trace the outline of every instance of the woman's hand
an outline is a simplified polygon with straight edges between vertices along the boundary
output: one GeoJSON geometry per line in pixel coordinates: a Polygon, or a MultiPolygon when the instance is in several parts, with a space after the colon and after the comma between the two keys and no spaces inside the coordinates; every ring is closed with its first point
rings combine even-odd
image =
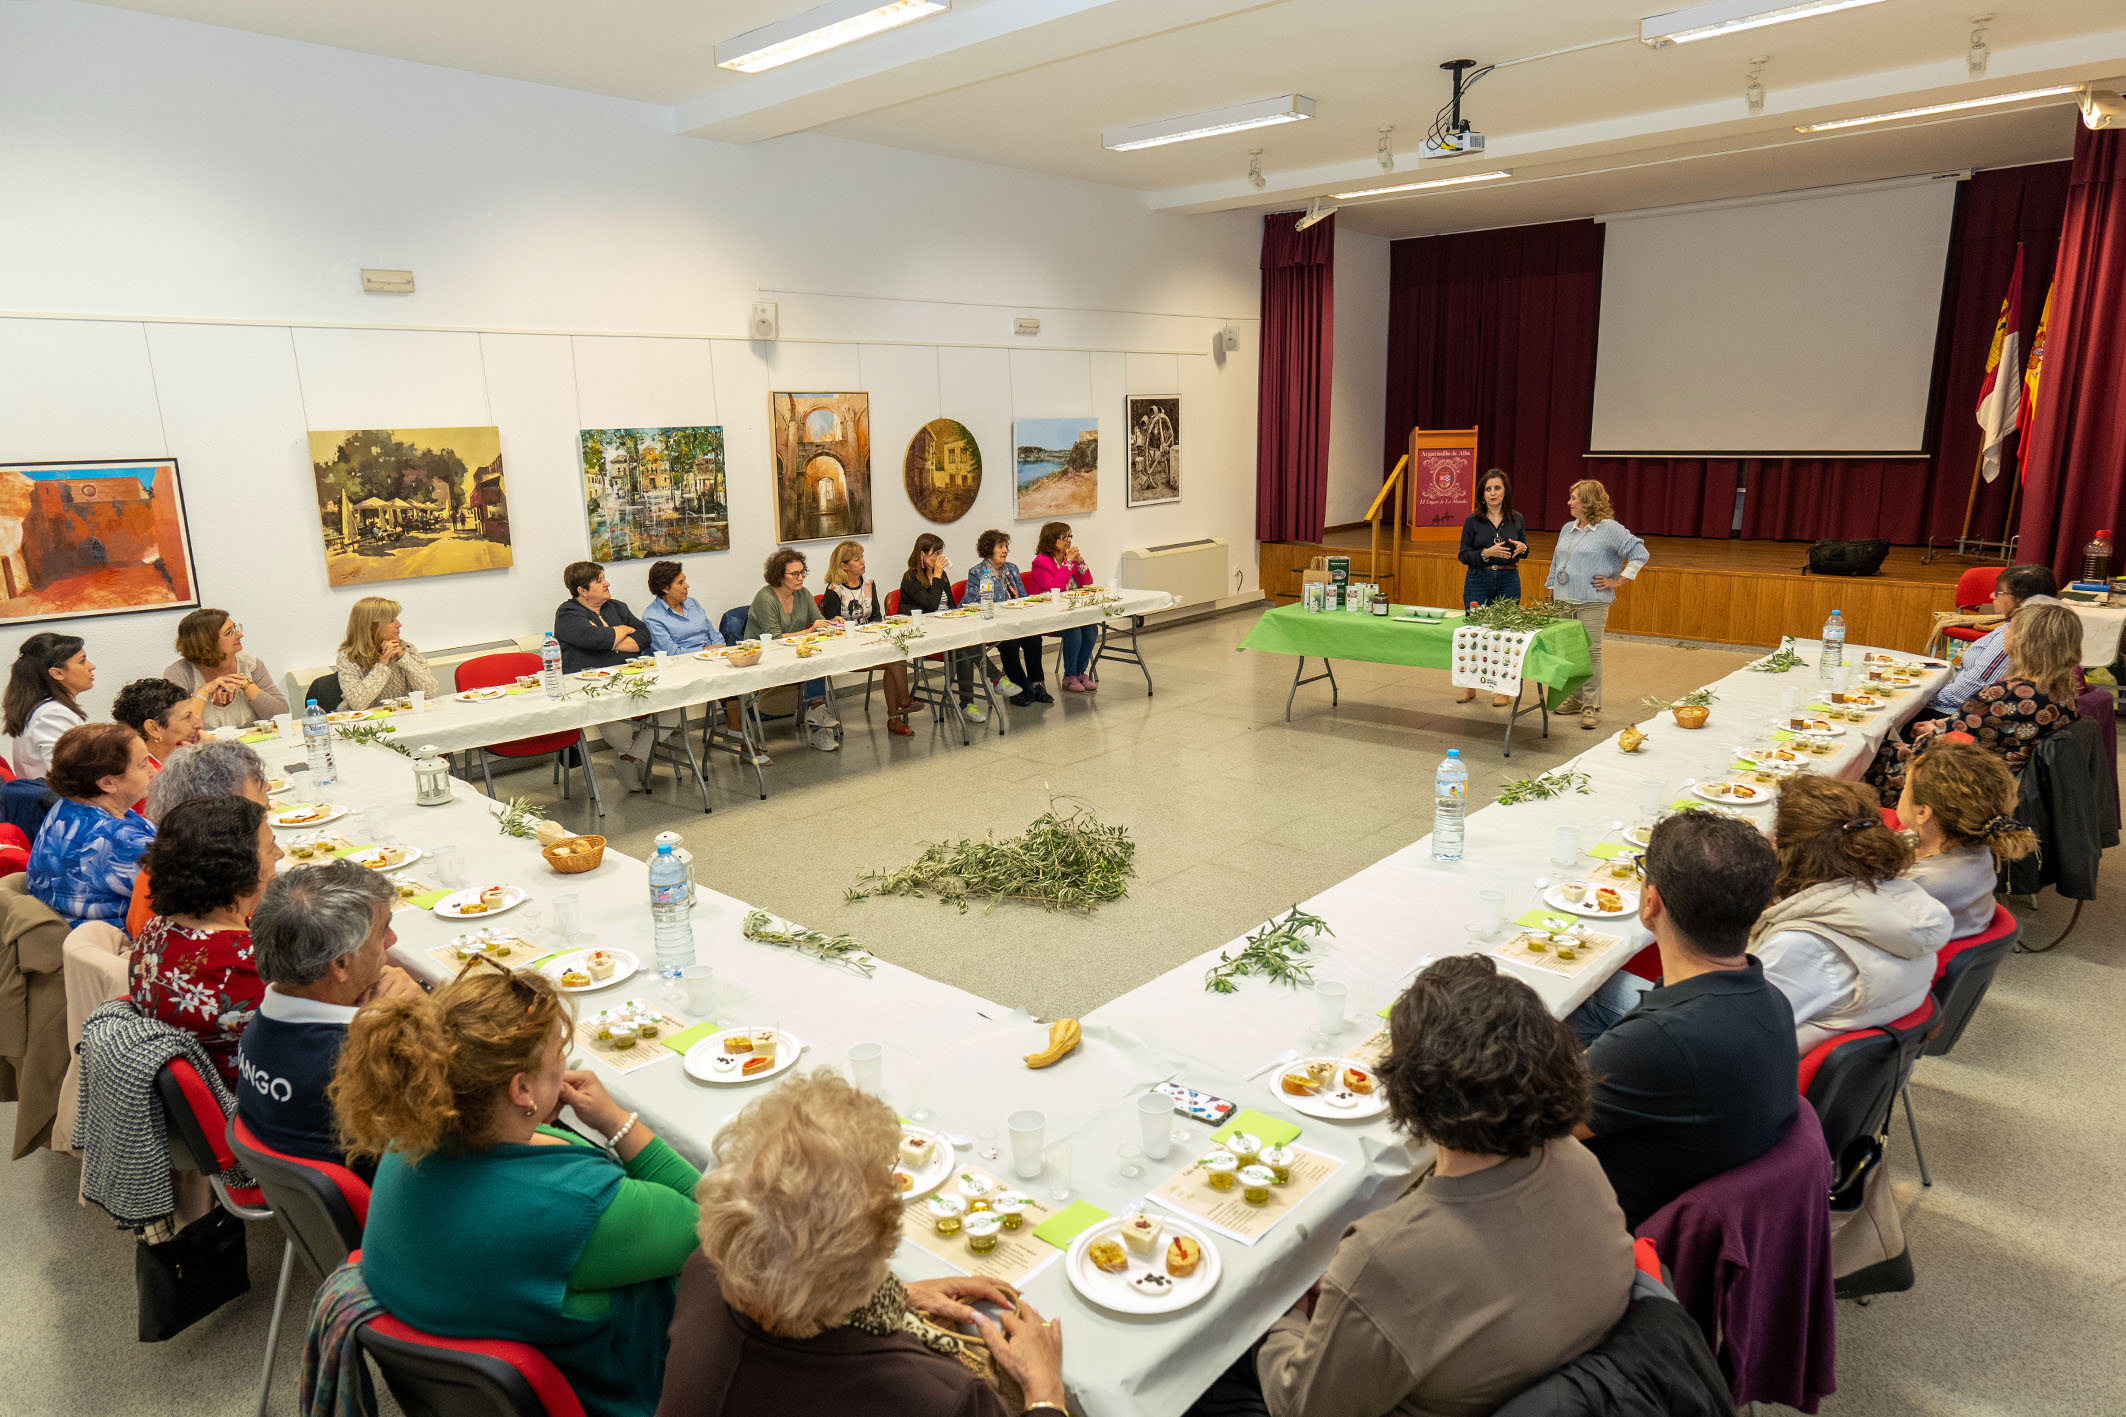
{"type": "Polygon", "coordinates": [[[608,1139],[625,1124],[629,1113],[612,1099],[596,1075],[587,1071],[565,1071],[561,1083],[561,1101],[575,1112],[583,1122],[608,1139]]]}
{"type": "Polygon", "coordinates": [[[1513,554],[1509,544],[1501,543],[1495,543],[1484,548],[1480,554],[1483,559],[1490,560],[1509,559],[1513,554]]]}
{"type": "Polygon", "coordinates": [[[238,686],[248,699],[255,700],[263,689],[248,676],[238,676],[238,686]]]}
{"type": "Polygon", "coordinates": [[[989,1301],[1008,1311],[1013,1309],[1019,1301],[1017,1293],[1009,1286],[983,1277],[955,1277],[904,1282],[909,1306],[924,1314],[953,1323],[975,1323],[979,1316],[965,1301],[980,1299],[989,1301]]]}
{"type": "Polygon", "coordinates": [[[202,686],[199,695],[217,706],[225,706],[231,702],[236,691],[248,681],[240,674],[234,672],[218,676],[202,686]]]}
{"type": "Polygon", "coordinates": [[[1599,589],[1614,590],[1624,585],[1624,579],[1620,576],[1607,576],[1597,575],[1590,578],[1592,585],[1599,589]]]}
{"type": "Polygon", "coordinates": [[[397,662],[404,655],[404,643],[396,638],[385,642],[380,648],[379,658],[381,662],[388,664],[397,662]]]}
{"type": "Polygon", "coordinates": [[[1059,1320],[1045,1320],[1033,1306],[1021,1299],[1015,1310],[1002,1315],[1001,1326],[978,1314],[974,1320],[996,1363],[1018,1382],[1029,1402],[1049,1402],[1061,1405],[1067,1401],[1060,1370],[1062,1344],[1059,1320]]]}

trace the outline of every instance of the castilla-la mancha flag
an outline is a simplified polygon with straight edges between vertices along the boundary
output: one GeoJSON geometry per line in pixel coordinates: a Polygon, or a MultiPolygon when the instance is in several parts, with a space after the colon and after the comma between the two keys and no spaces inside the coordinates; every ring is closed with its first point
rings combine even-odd
{"type": "MultiPolygon", "coordinates": [[[[2023,390],[2018,418],[2023,435],[2022,447],[2027,450],[2035,439],[2035,412],[2044,358],[2053,288],[2048,288],[2038,324],[2034,332],[2023,379],[2023,390]]],[[[2025,476],[2026,464],[2019,459],[2019,481],[2025,476]]]]}
{"type": "Polygon", "coordinates": [[[2018,354],[2023,253],[2018,244],[2014,268],[1998,316],[1976,410],[1976,419],[1982,430],[1982,475],[1987,482],[1998,479],[2005,441],[2017,428],[2022,389],[2021,364],[2018,354]]]}

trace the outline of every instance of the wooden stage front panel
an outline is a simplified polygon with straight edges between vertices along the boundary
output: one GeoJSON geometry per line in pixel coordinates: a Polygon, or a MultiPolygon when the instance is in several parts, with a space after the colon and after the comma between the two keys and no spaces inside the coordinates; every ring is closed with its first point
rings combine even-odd
{"type": "MultiPolygon", "coordinates": [[[[1933,611],[1952,608],[1956,578],[1973,563],[1947,560],[1924,566],[1918,548],[1894,548],[1880,573],[1866,579],[1804,575],[1807,543],[1647,537],[1650,559],[1640,577],[1620,590],[1607,627],[1621,634],[1773,647],[1786,635],[1816,637],[1833,607],[1843,610],[1850,641],[1920,651],[1930,634],[1933,611]]],[[[1459,601],[1464,569],[1456,558],[1456,542],[1406,543],[1392,592],[1395,602],[1453,607],[1459,601]]],[[[1264,593],[1283,601],[1299,598],[1299,573],[1316,555],[1351,554],[1358,567],[1365,565],[1368,534],[1363,528],[1331,530],[1323,543],[1261,543],[1258,572],[1264,593]]],[[[1530,531],[1530,556],[1520,566],[1524,600],[1542,599],[1556,532],[1530,531]]]]}

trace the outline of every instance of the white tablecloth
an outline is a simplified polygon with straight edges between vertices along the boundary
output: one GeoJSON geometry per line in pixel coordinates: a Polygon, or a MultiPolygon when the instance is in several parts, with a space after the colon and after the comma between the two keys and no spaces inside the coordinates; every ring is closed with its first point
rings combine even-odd
{"type": "Polygon", "coordinates": [[[2119,657],[2122,633],[2126,633],[2126,607],[2107,606],[2100,607],[2070,600],[2064,602],[2080,619],[2084,635],[2081,663],[2086,668],[2108,667],[2119,657]]]}

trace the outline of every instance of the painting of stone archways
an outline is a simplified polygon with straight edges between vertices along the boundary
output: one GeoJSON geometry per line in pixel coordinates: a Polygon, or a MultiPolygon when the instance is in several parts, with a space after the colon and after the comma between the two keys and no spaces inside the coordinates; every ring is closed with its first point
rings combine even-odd
{"type": "Polygon", "coordinates": [[[871,434],[867,393],[775,393],[771,395],[771,425],[775,462],[777,530],[782,542],[867,536],[873,532],[873,513],[870,458],[871,434]]]}

